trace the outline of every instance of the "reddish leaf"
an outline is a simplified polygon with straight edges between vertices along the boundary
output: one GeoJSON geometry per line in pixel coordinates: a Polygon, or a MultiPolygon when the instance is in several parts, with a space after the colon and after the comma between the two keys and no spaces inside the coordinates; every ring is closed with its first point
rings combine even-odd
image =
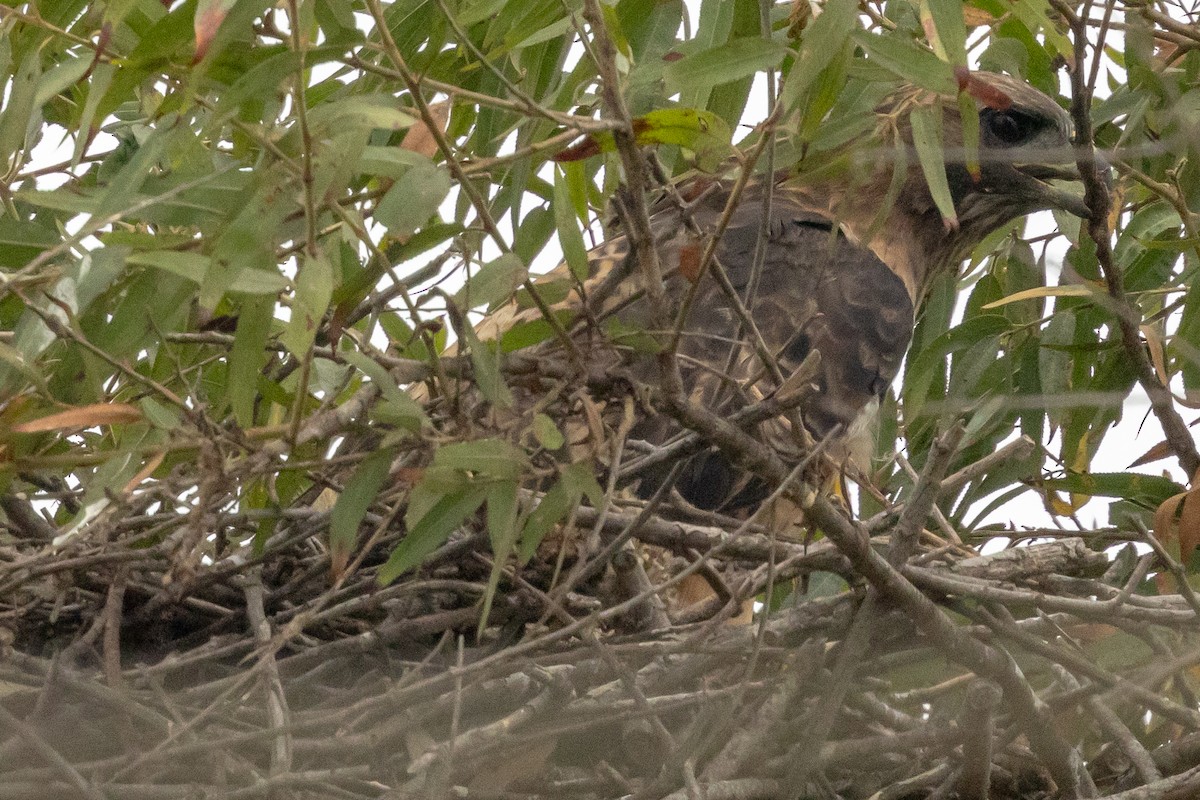
{"type": "MultiPolygon", "coordinates": [[[[1186,565],[1200,542],[1200,472],[1191,479],[1193,488],[1186,492],[1178,493],[1166,499],[1155,511],[1153,534],[1169,553],[1176,539],[1178,546],[1177,560],[1186,565]]],[[[1176,589],[1174,576],[1166,572],[1161,572],[1154,577],[1160,593],[1166,594],[1176,589]]]]}
{"type": "Polygon", "coordinates": [[[1171,455],[1173,451],[1167,441],[1162,441],[1153,446],[1135,460],[1129,464],[1128,468],[1132,468],[1156,461],[1171,455]]]}
{"type": "MultiPolygon", "coordinates": [[[[712,172],[733,150],[730,141],[731,133],[726,122],[712,112],[688,108],[656,109],[631,121],[637,145],[671,144],[684,147],[694,152],[699,168],[712,172]]],[[[575,161],[615,149],[615,138],[611,132],[603,131],[589,136],[553,156],[553,160],[559,162],[575,161]]]]}
{"type": "Polygon", "coordinates": [[[195,41],[196,47],[194,56],[192,61],[193,65],[200,62],[204,57],[218,30],[228,13],[235,4],[237,0],[200,0],[195,13],[194,22],[195,41]]]}
{"type": "Polygon", "coordinates": [[[1009,109],[1013,103],[1012,98],[1007,94],[970,71],[967,67],[955,67],[955,74],[960,91],[964,91],[988,108],[1000,111],[1009,109]]]}
{"type": "Polygon", "coordinates": [[[579,142],[564,149],[552,156],[552,160],[559,163],[579,161],[601,153],[603,148],[595,136],[589,135],[579,142]]]}
{"type": "Polygon", "coordinates": [[[696,202],[703,194],[716,184],[716,181],[703,176],[688,181],[680,187],[680,195],[683,200],[688,203],[696,202]]]}
{"type": "Polygon", "coordinates": [[[680,274],[693,284],[697,283],[700,277],[701,258],[702,250],[698,243],[692,243],[682,246],[679,250],[678,267],[680,274]]]}

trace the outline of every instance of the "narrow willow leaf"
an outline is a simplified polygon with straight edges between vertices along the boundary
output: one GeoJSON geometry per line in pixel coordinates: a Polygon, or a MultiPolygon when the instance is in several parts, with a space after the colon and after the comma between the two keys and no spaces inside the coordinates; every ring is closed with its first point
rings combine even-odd
{"type": "Polygon", "coordinates": [[[567,174],[563,171],[555,170],[553,210],[559,241],[565,260],[576,279],[582,281],[588,277],[587,250],[571,198],[567,174]]]}
{"type": "Polygon", "coordinates": [[[785,80],[781,99],[786,109],[791,110],[806,96],[810,88],[820,77],[822,73],[842,51],[846,41],[857,25],[858,5],[857,0],[828,0],[823,7],[822,13],[809,24],[803,33],[797,58],[785,80]]]}
{"type": "Polygon", "coordinates": [[[779,65],[788,53],[788,47],[782,43],[755,37],[746,37],[733,40],[712,48],[698,52],[668,64],[663,69],[663,77],[667,85],[667,92],[699,92],[740,79],[779,65]]]}
{"type": "Polygon", "coordinates": [[[492,438],[451,444],[439,448],[435,454],[433,462],[435,466],[458,470],[485,478],[506,481],[512,481],[518,479],[528,466],[528,457],[522,449],[504,440],[492,438]]]}
{"type": "Polygon", "coordinates": [[[253,297],[244,301],[241,305],[233,344],[230,351],[225,391],[225,397],[239,426],[246,428],[253,427],[255,420],[255,406],[259,391],[259,378],[268,358],[265,348],[272,327],[274,304],[273,298],[253,297]]]}
{"type": "Polygon", "coordinates": [[[1087,297],[1099,293],[1103,294],[1102,290],[1088,286],[1074,285],[1057,285],[1051,286],[1037,287],[1017,292],[981,306],[985,311],[1029,299],[1051,297],[1087,297]]]}
{"type": "Polygon", "coordinates": [[[500,408],[508,408],[512,406],[514,399],[511,391],[505,383],[500,370],[501,356],[499,345],[496,341],[481,341],[472,327],[468,326],[461,332],[468,347],[477,386],[489,403],[500,408]]]}
{"type": "Polygon", "coordinates": [[[0,167],[7,167],[14,155],[25,145],[27,134],[33,122],[40,122],[40,118],[34,119],[35,107],[34,103],[41,74],[41,57],[27,57],[22,60],[10,87],[4,108],[0,112],[0,167]]]}
{"type": "Polygon", "coordinates": [[[423,559],[448,540],[451,534],[472,514],[482,505],[487,496],[487,487],[471,485],[441,497],[406,534],[379,572],[377,580],[380,585],[387,585],[407,571],[420,564],[423,559]]]}
{"type": "Polygon", "coordinates": [[[1045,479],[1040,482],[1043,488],[1053,491],[1063,491],[1087,497],[1097,496],[1116,497],[1137,501],[1156,507],[1171,497],[1187,490],[1178,483],[1166,477],[1133,473],[1074,473],[1061,478],[1045,479]]]}
{"type": "Polygon", "coordinates": [[[490,307],[509,298],[528,279],[528,271],[523,261],[514,253],[505,253],[477,269],[455,296],[455,304],[463,309],[485,306],[490,307]]]}
{"type": "Polygon", "coordinates": [[[408,237],[432,218],[452,187],[449,173],[445,168],[436,166],[427,160],[420,166],[411,168],[396,182],[376,207],[375,220],[386,227],[391,235],[398,238],[408,237]]]}
{"type": "Polygon", "coordinates": [[[957,217],[945,169],[942,128],[942,117],[939,111],[930,107],[919,107],[914,109],[910,115],[915,148],[925,177],[933,198],[946,225],[952,227],[957,225],[957,217]]]}
{"type": "Polygon", "coordinates": [[[319,251],[304,258],[296,279],[290,320],[280,339],[296,357],[304,357],[312,345],[332,297],[334,279],[332,266],[323,252],[319,251]]]}
{"type": "Polygon", "coordinates": [[[894,34],[879,35],[859,30],[852,33],[853,40],[867,52],[871,60],[903,79],[917,86],[948,96],[957,91],[957,84],[951,66],[914,42],[910,38],[894,34]]]}
{"type": "MultiPolygon", "coordinates": [[[[639,145],[672,144],[687,148],[696,155],[697,165],[703,169],[714,170],[733,150],[730,142],[732,134],[727,123],[712,112],[686,108],[657,109],[632,121],[636,140],[639,145]]],[[[556,154],[554,160],[560,162],[571,162],[616,149],[612,133],[603,132],[586,137],[578,143],[556,154]]]]}
{"type": "Polygon", "coordinates": [[[928,39],[935,54],[942,60],[956,66],[966,66],[966,28],[964,18],[964,8],[960,0],[920,0],[919,14],[928,39]]]}
{"type": "Polygon", "coordinates": [[[404,427],[414,432],[418,431],[429,421],[419,403],[410,395],[399,387],[386,368],[364,354],[352,349],[344,349],[339,353],[349,364],[364,374],[378,387],[383,398],[391,407],[391,412],[405,420],[404,427]]]}
{"type": "Polygon", "coordinates": [[[492,548],[493,563],[484,595],[478,630],[480,634],[486,628],[491,607],[499,581],[509,556],[512,552],[519,532],[518,521],[520,506],[518,502],[518,484],[514,482],[503,482],[489,487],[487,498],[487,525],[489,538],[492,548]]]}
{"type": "Polygon", "coordinates": [[[388,448],[374,451],[362,461],[347,481],[330,514],[330,545],[335,552],[343,556],[351,552],[357,539],[359,526],[387,479],[391,464],[396,455],[393,449],[388,448]]]}

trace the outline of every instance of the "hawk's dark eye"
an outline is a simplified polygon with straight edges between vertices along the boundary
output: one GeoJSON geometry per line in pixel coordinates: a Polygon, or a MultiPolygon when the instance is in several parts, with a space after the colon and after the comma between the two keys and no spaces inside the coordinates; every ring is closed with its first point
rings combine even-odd
{"type": "Polygon", "coordinates": [[[1038,126],[1035,118],[1023,113],[1010,110],[1006,111],[987,110],[982,117],[985,129],[997,141],[1004,144],[1016,144],[1029,138],[1036,130],[1038,126]]]}

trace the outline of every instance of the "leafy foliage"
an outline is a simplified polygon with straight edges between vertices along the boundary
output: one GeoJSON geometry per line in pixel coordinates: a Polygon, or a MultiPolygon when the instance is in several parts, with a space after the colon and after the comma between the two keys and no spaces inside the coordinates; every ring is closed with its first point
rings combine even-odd
{"type": "MultiPolygon", "coordinates": [[[[528,0],[122,1],[53,0],[0,7],[0,506],[0,604],[23,651],[49,651],[91,627],[132,563],[145,572],[125,605],[190,614],[181,637],[228,628],[230,616],[204,617],[236,595],[228,575],[261,563],[295,593],[293,605],[272,596],[266,615],[281,637],[254,642],[274,654],[303,632],[334,641],[380,621],[368,597],[431,583],[432,634],[452,630],[500,648],[516,627],[582,619],[609,557],[631,537],[696,562],[696,540],[653,541],[656,521],[609,511],[626,501],[615,485],[626,435],[575,382],[527,356],[538,345],[561,337],[571,318],[557,304],[587,276],[587,249],[602,238],[619,184],[621,126],[605,93],[618,93],[630,113],[632,142],[653,151],[666,179],[719,170],[753,152],[808,177],[850,171],[881,154],[852,147],[873,129],[875,104],[902,83],[953,93],[963,64],[1018,74],[1067,105],[1057,67],[1076,63],[1067,5],[992,0],[821,4],[658,0],[528,0]],[[619,86],[602,81],[593,5],[615,47],[619,86]],[[571,279],[536,281],[561,255],[571,279]],[[489,330],[488,315],[525,314],[506,330],[489,330]],[[545,600],[534,614],[520,605],[530,594],[545,600]]],[[[1148,5],[1125,9],[1115,30],[1090,5],[1089,35],[1108,36],[1102,64],[1087,63],[1095,144],[1116,166],[1110,266],[1086,223],[1058,215],[1054,234],[1032,235],[1021,220],[979,246],[963,274],[945,276],[925,300],[901,384],[887,400],[871,475],[863,477],[857,511],[863,519],[914,501],[940,435],[964,419],[962,439],[938,468],[963,478],[937,498],[947,548],[1051,534],[996,526],[994,511],[1018,495],[1035,496],[1057,522],[1074,522],[1089,499],[1112,503],[1095,549],[1158,532],[1163,564],[1113,569],[1130,593],[1190,596],[1200,508],[1180,436],[1113,443],[1154,399],[1154,420],[1189,430],[1200,389],[1200,41],[1196,29],[1148,5]],[[1127,451],[1129,468],[1098,457],[1103,448],[1127,451]]],[[[745,597],[845,598],[849,569],[828,562],[776,576],[773,541],[742,560],[745,597]]],[[[915,153],[946,222],[954,221],[936,114],[915,113],[915,153]]],[[[1145,667],[1163,642],[1113,630],[1082,643],[1097,660],[1137,650],[1127,666],[1145,667]]],[[[896,686],[957,668],[926,652],[875,666],[896,686]]],[[[611,328],[608,335],[651,353],[661,344],[646,331],[611,328]]],[[[1148,745],[1172,738],[1156,724],[1125,720],[1148,745]]],[[[984,597],[955,609],[981,625],[993,619],[984,597]]],[[[1039,691],[1055,681],[1048,667],[1035,673],[1039,691]]]]}

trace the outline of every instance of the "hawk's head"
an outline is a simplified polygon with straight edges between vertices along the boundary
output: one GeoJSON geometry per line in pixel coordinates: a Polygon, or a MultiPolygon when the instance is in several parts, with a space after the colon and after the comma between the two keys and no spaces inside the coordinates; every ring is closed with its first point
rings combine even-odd
{"type": "Polygon", "coordinates": [[[979,174],[973,176],[964,162],[960,116],[946,113],[947,175],[963,235],[973,243],[1014,218],[1043,209],[1061,209],[1084,218],[1090,213],[1081,196],[1050,185],[1049,179],[1078,181],[1073,125],[1066,111],[1049,97],[1028,84],[1005,75],[977,71],[965,80],[967,92],[976,100],[979,117],[979,174]]]}
{"type": "Polygon", "coordinates": [[[978,163],[969,165],[958,98],[909,87],[893,94],[877,109],[879,122],[874,153],[866,153],[873,166],[851,176],[842,186],[806,186],[798,191],[840,221],[849,234],[869,243],[871,249],[901,277],[914,300],[919,299],[931,275],[959,264],[984,237],[1016,218],[1039,210],[1060,209],[1085,218],[1089,213],[1081,195],[1055,186],[1050,181],[1079,181],[1072,123],[1066,111],[1053,99],[1021,80],[997,73],[975,72],[963,79],[963,91],[973,99],[978,116],[978,163]],[[940,114],[946,176],[957,219],[956,224],[947,225],[935,201],[914,144],[913,114],[931,108],[940,114]]]}

